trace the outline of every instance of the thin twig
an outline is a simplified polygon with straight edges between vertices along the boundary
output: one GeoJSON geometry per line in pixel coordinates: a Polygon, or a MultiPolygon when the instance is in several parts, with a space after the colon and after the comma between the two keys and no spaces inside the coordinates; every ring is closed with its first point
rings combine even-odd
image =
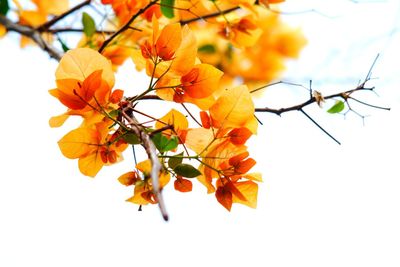
{"type": "Polygon", "coordinates": [[[80,9],[85,6],[90,4],[91,2],[91,0],[87,0],[83,2],[65,12],[60,15],[57,16],[43,24],[36,28],[36,30],[38,30],[40,32],[44,31],[48,29],[62,19],[80,9]]]}
{"type": "MultiPolygon", "coordinates": [[[[43,32],[46,32],[54,34],[59,33],[83,33],[84,30],[83,29],[73,28],[57,28],[55,29],[51,29],[43,30],[43,32]]],[[[115,31],[113,30],[96,30],[96,33],[101,34],[106,34],[110,35],[115,33],[115,31]]]]}
{"type": "Polygon", "coordinates": [[[28,26],[22,25],[18,23],[16,23],[7,18],[7,17],[0,15],[0,24],[4,26],[7,30],[7,31],[11,31],[16,32],[31,39],[32,40],[43,50],[49,54],[49,56],[59,61],[62,57],[62,53],[46,42],[42,37],[40,32],[35,29],[28,26]]]}
{"type": "Polygon", "coordinates": [[[241,7],[238,6],[234,7],[213,13],[208,14],[185,20],[181,20],[180,23],[182,25],[188,24],[196,21],[203,20],[216,17],[230,13],[236,10],[241,9],[239,8],[241,7]]]}
{"type": "Polygon", "coordinates": [[[118,30],[116,32],[103,42],[102,46],[99,48],[98,52],[101,53],[107,46],[110,43],[118,36],[125,31],[130,28],[130,24],[139,16],[145,12],[145,11],[158,2],[158,0],[154,0],[141,9],[129,19],[129,21],[118,30]]]}
{"type": "Polygon", "coordinates": [[[302,109],[298,110],[303,114],[321,130],[332,139],[338,144],[341,145],[341,143],[327,131],[311,117],[302,109]]]}

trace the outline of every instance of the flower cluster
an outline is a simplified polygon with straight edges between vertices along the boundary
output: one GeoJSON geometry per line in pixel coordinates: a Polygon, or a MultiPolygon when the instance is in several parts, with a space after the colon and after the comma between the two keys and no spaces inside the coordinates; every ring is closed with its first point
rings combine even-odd
{"type": "MultiPolygon", "coordinates": [[[[191,192],[194,178],[204,185],[208,193],[213,193],[220,204],[230,211],[233,203],[239,203],[255,208],[257,204],[258,182],[262,182],[261,173],[251,171],[257,161],[250,156],[246,142],[257,133],[258,123],[255,117],[252,88],[276,78],[283,69],[285,59],[297,57],[306,41],[299,31],[290,28],[281,21],[278,14],[270,11],[270,7],[284,0],[218,0],[214,1],[204,0],[102,0],[99,4],[109,13],[101,19],[82,11],[82,36],[75,49],[70,49],[60,38],[47,40],[50,44],[58,41],[66,52],[60,60],[56,73],[56,88],[49,91],[51,95],[58,99],[67,109],[63,114],[50,118],[51,127],[61,127],[70,116],[77,116],[83,119],[79,127],[70,131],[58,143],[64,157],[78,160],[79,170],[85,175],[93,177],[105,166],[121,161],[123,152],[130,146],[144,146],[148,156],[117,178],[121,184],[132,187],[133,194],[127,201],[140,205],[160,203],[159,192],[171,182],[178,192],[191,192]],[[137,70],[143,70],[149,78],[149,84],[135,95],[125,95],[123,90],[114,88],[114,72],[128,59],[132,60],[137,70]],[[138,110],[137,104],[150,99],[169,102],[174,108],[163,111],[163,117],[138,110]]],[[[66,16],[73,12],[68,10],[68,1],[45,1],[33,0],[36,10],[25,10],[18,2],[17,14],[23,24],[39,29],[42,35],[57,31],[50,29],[57,20],[46,26],[46,21],[54,15],[66,16]]],[[[5,33],[0,28],[0,35],[5,33]]]]}

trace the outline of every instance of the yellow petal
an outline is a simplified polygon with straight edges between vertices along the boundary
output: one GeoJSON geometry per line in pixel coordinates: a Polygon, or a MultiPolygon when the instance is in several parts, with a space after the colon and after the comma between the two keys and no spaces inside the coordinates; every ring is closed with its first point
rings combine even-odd
{"type": "Polygon", "coordinates": [[[174,55],[176,51],[180,45],[182,40],[182,34],[181,27],[179,23],[175,23],[167,25],[166,25],[161,32],[159,36],[155,45],[157,53],[159,57],[165,60],[170,60],[174,55]]]}
{"type": "Polygon", "coordinates": [[[40,12],[46,14],[59,15],[68,10],[69,6],[68,0],[59,0],[55,1],[41,0],[32,0],[33,4],[34,2],[38,8],[40,12]]]}
{"type": "Polygon", "coordinates": [[[0,38],[4,36],[5,35],[7,31],[5,27],[2,25],[0,25],[0,38]]]}
{"type": "Polygon", "coordinates": [[[142,55],[140,50],[132,50],[131,57],[132,60],[135,66],[137,71],[139,71],[143,70],[146,66],[146,61],[144,57],[142,55]]]}
{"type": "Polygon", "coordinates": [[[212,119],[218,123],[224,128],[231,127],[238,128],[246,125],[246,123],[254,118],[254,113],[255,111],[253,102],[247,86],[243,85],[234,88],[225,90],[210,109],[210,114],[212,119]]]}
{"type": "Polygon", "coordinates": [[[108,84],[111,89],[114,84],[114,73],[112,69],[112,65],[110,61],[95,50],[88,48],[75,48],[77,49],[70,50],[63,56],[56,71],[56,79],[75,79],[81,81],[85,80],[92,73],[97,70],[102,70],[102,77],[108,84]]]}
{"type": "Polygon", "coordinates": [[[94,143],[93,137],[96,134],[94,130],[85,128],[78,128],[73,130],[66,134],[63,138],[59,140],[58,144],[61,151],[64,156],[71,159],[78,158],[83,156],[93,149],[93,146],[97,146],[94,143]]]}
{"type": "Polygon", "coordinates": [[[188,148],[189,148],[198,154],[202,153],[210,144],[214,139],[213,129],[198,128],[194,128],[196,129],[190,129],[187,131],[186,140],[185,144],[186,144],[188,148]]]}
{"type": "Polygon", "coordinates": [[[34,27],[40,26],[41,25],[47,21],[47,16],[37,11],[28,10],[24,10],[20,12],[19,11],[20,19],[20,23],[23,25],[28,25],[34,27]]]}
{"type": "Polygon", "coordinates": [[[196,39],[194,34],[186,24],[182,29],[182,34],[183,38],[180,46],[176,53],[171,65],[170,71],[179,76],[181,76],[189,72],[195,64],[197,52],[197,44],[196,39]]]}
{"type": "Polygon", "coordinates": [[[56,116],[50,118],[49,123],[50,127],[54,128],[62,126],[64,123],[69,117],[69,115],[64,113],[65,114],[63,114],[56,116]]]}
{"type": "Polygon", "coordinates": [[[104,165],[104,163],[101,158],[100,153],[97,153],[97,151],[93,151],[93,153],[91,153],[84,157],[79,158],[78,162],[79,168],[82,174],[87,175],[85,176],[95,177],[96,175],[104,165]]]}
{"type": "Polygon", "coordinates": [[[184,115],[180,112],[174,109],[171,109],[168,113],[158,120],[155,124],[155,128],[158,129],[162,128],[168,125],[172,125],[175,132],[177,132],[181,130],[186,130],[188,127],[188,120],[187,120],[185,115],[184,115]]]}
{"type": "Polygon", "coordinates": [[[248,179],[251,180],[255,181],[262,182],[262,174],[260,173],[249,173],[244,175],[243,176],[243,177],[248,179]]]}
{"type": "Polygon", "coordinates": [[[256,208],[257,207],[257,203],[258,185],[254,182],[250,181],[246,181],[244,182],[237,182],[236,181],[235,186],[245,198],[247,200],[242,200],[233,194],[233,199],[231,200],[235,203],[239,203],[243,204],[252,208],[256,208]]]}

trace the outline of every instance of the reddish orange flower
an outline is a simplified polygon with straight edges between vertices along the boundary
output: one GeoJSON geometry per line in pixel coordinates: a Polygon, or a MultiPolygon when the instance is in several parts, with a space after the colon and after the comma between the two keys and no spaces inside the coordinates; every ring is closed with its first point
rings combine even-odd
{"type": "Polygon", "coordinates": [[[71,131],[62,138],[58,143],[61,151],[65,157],[72,159],[79,159],[79,168],[82,174],[93,177],[97,174],[104,165],[116,163],[122,159],[121,153],[127,148],[127,144],[124,142],[116,142],[116,136],[109,133],[112,122],[103,121],[94,125],[94,127],[81,127],[71,131]]]}

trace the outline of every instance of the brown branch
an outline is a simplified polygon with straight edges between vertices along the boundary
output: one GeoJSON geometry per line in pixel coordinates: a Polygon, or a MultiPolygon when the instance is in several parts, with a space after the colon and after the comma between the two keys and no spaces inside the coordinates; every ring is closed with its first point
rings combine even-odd
{"type": "Polygon", "coordinates": [[[40,48],[48,53],[50,57],[51,57],[59,61],[62,57],[62,53],[49,44],[42,38],[41,33],[37,30],[28,26],[22,25],[18,23],[16,23],[7,18],[7,17],[0,15],[0,24],[4,26],[7,30],[7,31],[11,31],[16,32],[33,40],[40,48]]]}
{"type": "MultiPolygon", "coordinates": [[[[290,107],[284,108],[275,109],[266,107],[262,108],[257,108],[256,107],[255,112],[262,112],[273,113],[280,116],[283,113],[291,111],[299,111],[301,110],[305,107],[314,103],[318,103],[317,98],[313,97],[311,97],[311,98],[304,102],[290,107]]],[[[362,84],[353,89],[346,91],[322,97],[326,100],[334,98],[340,98],[347,102],[349,98],[350,99],[357,101],[354,97],[349,97],[355,92],[368,90],[369,91],[373,91],[374,89],[373,87],[369,88],[365,87],[365,82],[362,83],[362,84]]],[[[385,110],[390,110],[390,108],[376,106],[364,103],[368,106],[385,110]]]]}
{"type": "Polygon", "coordinates": [[[208,15],[199,16],[195,18],[185,20],[181,20],[180,23],[182,25],[188,24],[196,21],[210,19],[208,18],[212,18],[227,14],[239,9],[241,8],[238,6],[235,7],[231,8],[213,13],[207,14],[208,15]]]}
{"type": "MultiPolygon", "coordinates": [[[[41,31],[43,32],[52,33],[50,34],[65,33],[83,33],[84,30],[83,29],[73,28],[57,28],[55,29],[48,29],[41,31]]],[[[113,30],[96,30],[96,33],[101,34],[105,34],[110,35],[115,33],[115,31],[113,30]]]]}
{"type": "Polygon", "coordinates": [[[159,207],[164,220],[168,221],[168,214],[166,210],[159,183],[159,174],[162,169],[162,167],[159,161],[157,154],[157,150],[149,135],[147,134],[145,130],[136,119],[132,113],[133,108],[131,103],[126,107],[122,110],[122,114],[128,123],[128,127],[132,130],[134,134],[138,136],[141,141],[143,147],[144,147],[148,157],[150,159],[152,167],[151,172],[151,177],[153,192],[158,202],[159,207]]]}
{"type": "Polygon", "coordinates": [[[118,30],[116,32],[103,42],[102,46],[99,48],[98,52],[101,53],[106,48],[109,43],[113,41],[116,37],[128,29],[132,28],[130,26],[130,25],[136,18],[145,12],[145,11],[158,2],[158,0],[153,0],[143,8],[141,9],[129,19],[129,21],[118,30]]]}
{"type": "Polygon", "coordinates": [[[59,21],[66,17],[67,16],[80,9],[85,6],[90,4],[91,2],[91,0],[87,0],[83,2],[65,12],[60,15],[56,16],[52,19],[43,24],[36,28],[39,32],[42,32],[48,29],[59,21]]]}

